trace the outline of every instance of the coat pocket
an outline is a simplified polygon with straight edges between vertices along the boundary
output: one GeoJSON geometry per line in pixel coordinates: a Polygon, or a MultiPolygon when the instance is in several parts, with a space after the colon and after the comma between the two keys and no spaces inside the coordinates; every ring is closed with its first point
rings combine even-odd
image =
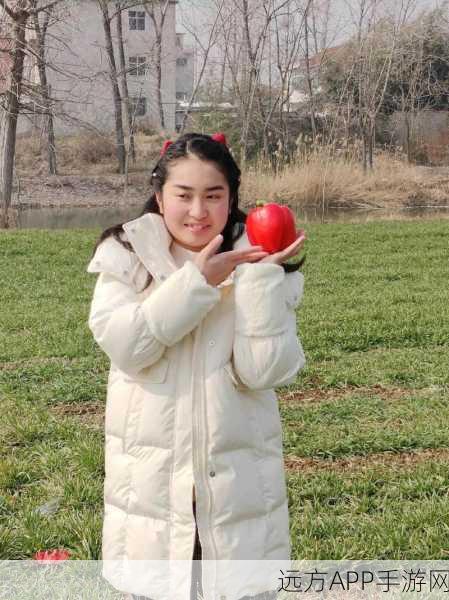
{"type": "Polygon", "coordinates": [[[166,379],[169,365],[169,361],[166,357],[162,357],[153,364],[148,367],[141,369],[137,375],[133,376],[126,376],[124,381],[132,382],[136,382],[140,384],[145,383],[164,383],[166,379]]]}
{"type": "Polygon", "coordinates": [[[223,368],[228,375],[231,380],[236,388],[242,390],[248,390],[248,387],[240,380],[235,372],[232,362],[233,361],[230,361],[224,365],[223,368]]]}

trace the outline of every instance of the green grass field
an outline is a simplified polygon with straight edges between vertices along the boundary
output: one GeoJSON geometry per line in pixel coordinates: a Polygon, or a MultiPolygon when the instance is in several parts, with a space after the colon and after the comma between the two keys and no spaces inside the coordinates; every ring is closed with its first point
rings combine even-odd
{"type": "MultiPolygon", "coordinates": [[[[393,222],[343,225],[308,225],[305,296],[298,313],[298,327],[309,364],[293,385],[279,390],[291,517],[294,559],[447,559],[449,554],[449,293],[449,221],[393,222]]],[[[76,559],[99,559],[102,520],[103,418],[108,361],[94,341],[86,324],[95,277],[85,271],[99,230],[46,231],[20,230],[0,234],[2,295],[0,361],[0,387],[2,414],[0,421],[0,559],[25,559],[41,548],[66,547],[76,559]],[[51,517],[36,513],[36,508],[54,498],[60,498],[60,507],[51,517]]]]}

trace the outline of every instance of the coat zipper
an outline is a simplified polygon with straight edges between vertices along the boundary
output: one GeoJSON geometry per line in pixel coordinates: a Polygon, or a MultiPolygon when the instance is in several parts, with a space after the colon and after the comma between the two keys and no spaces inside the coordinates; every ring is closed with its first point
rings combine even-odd
{"type": "MultiPolygon", "coordinates": [[[[211,560],[216,560],[217,554],[211,526],[210,528],[212,507],[212,494],[209,485],[207,474],[205,475],[205,465],[203,459],[207,450],[207,445],[205,431],[204,412],[204,383],[201,378],[197,378],[197,372],[194,368],[193,379],[194,386],[193,393],[199,393],[199,401],[196,406],[194,423],[196,431],[192,441],[194,450],[193,454],[196,459],[197,473],[204,483],[204,487],[207,493],[207,515],[209,523],[208,532],[208,544],[210,548],[211,560]],[[200,448],[199,444],[194,442],[201,440],[201,431],[205,432],[203,446],[200,448]],[[196,382],[200,385],[195,388],[196,382]]],[[[203,366],[197,355],[202,329],[202,323],[200,323],[197,328],[193,353],[193,364],[203,366]]]]}

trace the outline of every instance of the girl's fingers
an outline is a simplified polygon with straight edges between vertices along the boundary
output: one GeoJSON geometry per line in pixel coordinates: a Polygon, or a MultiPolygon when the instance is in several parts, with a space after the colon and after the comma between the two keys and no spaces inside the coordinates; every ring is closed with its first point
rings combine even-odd
{"type": "Polygon", "coordinates": [[[250,256],[245,259],[241,259],[239,262],[240,264],[246,262],[252,262],[260,260],[261,258],[265,258],[268,254],[269,253],[263,253],[259,254],[250,256]]]}
{"type": "Polygon", "coordinates": [[[297,236],[294,242],[293,242],[283,251],[288,251],[293,248],[294,248],[298,245],[302,245],[307,238],[305,230],[301,229],[296,232],[297,236]]]}
{"type": "Polygon", "coordinates": [[[289,246],[283,251],[288,254],[293,253],[290,255],[293,255],[297,253],[302,246],[303,246],[306,239],[305,233],[302,229],[299,233],[300,234],[298,238],[289,246]]]}
{"type": "Polygon", "coordinates": [[[246,256],[254,254],[269,254],[265,252],[261,246],[252,246],[252,247],[239,250],[233,250],[223,253],[233,259],[239,259],[246,256]]]}
{"type": "Polygon", "coordinates": [[[280,252],[269,255],[269,258],[262,259],[262,262],[272,262],[277,264],[281,264],[286,260],[296,255],[300,250],[304,244],[305,240],[306,240],[305,233],[303,230],[298,231],[299,237],[289,246],[287,248],[280,252]]]}
{"type": "Polygon", "coordinates": [[[229,260],[229,264],[235,265],[246,262],[250,262],[255,260],[259,260],[268,256],[268,253],[264,252],[261,252],[257,253],[253,253],[234,257],[230,257],[225,261],[228,262],[229,260]]]}
{"type": "Polygon", "coordinates": [[[205,257],[207,259],[208,259],[215,255],[221,244],[223,240],[223,238],[222,234],[219,234],[213,238],[201,251],[205,257]]]}

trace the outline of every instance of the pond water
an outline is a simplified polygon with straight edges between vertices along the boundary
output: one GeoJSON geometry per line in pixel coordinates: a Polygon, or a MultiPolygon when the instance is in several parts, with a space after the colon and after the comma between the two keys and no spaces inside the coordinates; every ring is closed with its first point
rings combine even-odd
{"type": "MultiPolygon", "coordinates": [[[[138,217],[143,209],[140,205],[123,207],[79,208],[37,208],[22,210],[17,215],[17,227],[23,229],[31,228],[46,229],[98,228],[104,229],[115,224],[128,221],[138,217]]],[[[298,220],[303,223],[337,222],[346,223],[361,223],[376,220],[410,220],[433,219],[438,218],[449,219],[449,208],[445,209],[437,208],[433,209],[427,208],[422,208],[386,210],[382,209],[361,210],[347,209],[329,209],[323,214],[320,209],[309,209],[298,211],[298,220]]]]}

